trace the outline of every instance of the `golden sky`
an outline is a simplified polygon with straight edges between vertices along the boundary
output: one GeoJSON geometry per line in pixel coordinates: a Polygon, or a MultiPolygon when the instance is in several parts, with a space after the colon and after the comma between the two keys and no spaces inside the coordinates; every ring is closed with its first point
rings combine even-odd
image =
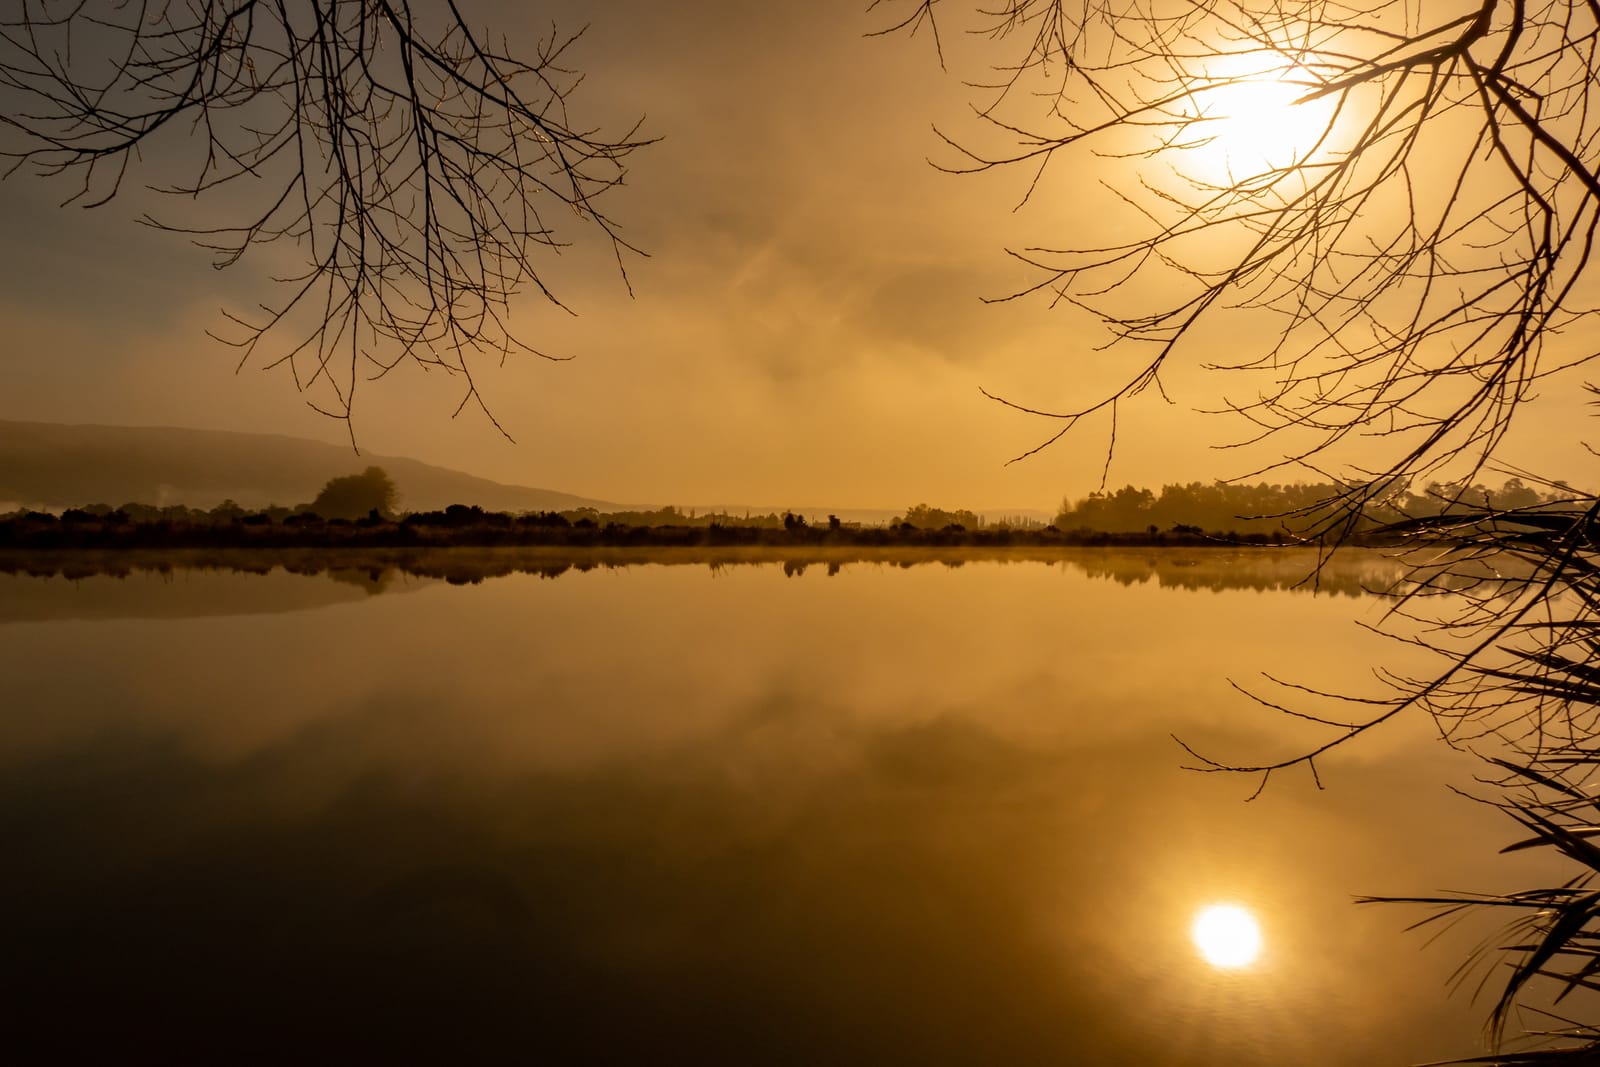
{"type": "MultiPolygon", "coordinates": [[[[575,318],[528,296],[513,307],[525,340],[571,361],[518,360],[481,374],[483,391],[514,444],[471,408],[452,419],[460,385],[410,365],[361,388],[354,427],[364,450],[407,455],[488,477],[623,502],[770,506],[903,507],[919,501],[980,510],[1047,509],[1099,486],[1107,427],[1090,422],[1039,456],[1005,465],[1055,429],[983,398],[981,388],[1042,409],[1082,402],[1114,383],[1129,357],[1097,351],[1108,337],[1088,315],[1036,299],[984,305],[1035,280],[1004,248],[1071,240],[1119,217],[1096,159],[1062,169],[1019,211],[1027,174],[952,176],[930,167],[928,157],[951,161],[932,129],[971,130],[966,91],[939,66],[928,38],[866,38],[886,21],[858,0],[762,5],[719,0],[516,4],[479,0],[467,12],[519,44],[560,26],[590,25],[571,59],[587,76],[573,103],[578,118],[622,135],[634,117],[662,141],[633,156],[627,186],[608,195],[608,210],[650,258],[629,260],[630,298],[604,248],[579,245],[551,262],[548,278],[575,318]]],[[[267,256],[218,273],[201,250],[135,222],[146,201],[132,194],[90,211],[55,206],[70,189],[20,174],[0,187],[0,312],[5,324],[0,418],[252,430],[342,441],[344,426],[310,411],[286,374],[247,364],[204,333],[223,326],[222,309],[246,309],[274,294],[259,284],[267,256]]],[[[1243,435],[1237,423],[1193,410],[1218,407],[1231,382],[1194,368],[1253,339],[1237,331],[1197,338],[1194,353],[1166,379],[1171,404],[1150,393],[1122,411],[1110,483],[1152,484],[1240,476],[1278,457],[1283,448],[1215,452],[1243,435]]],[[[1583,480],[1584,397],[1575,380],[1548,393],[1506,457],[1557,477],[1583,480]]],[[[1313,480],[1290,470],[1272,480],[1313,480]]]]}

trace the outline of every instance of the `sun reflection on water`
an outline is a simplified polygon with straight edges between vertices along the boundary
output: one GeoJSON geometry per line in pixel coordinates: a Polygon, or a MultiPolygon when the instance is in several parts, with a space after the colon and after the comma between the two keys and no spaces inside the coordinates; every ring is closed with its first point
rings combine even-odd
{"type": "Polygon", "coordinates": [[[1245,968],[1256,961],[1262,949],[1262,936],[1259,924],[1250,910],[1237,904],[1211,904],[1202,908],[1196,913],[1191,929],[1191,936],[1198,952],[1212,966],[1222,969],[1245,968]]]}

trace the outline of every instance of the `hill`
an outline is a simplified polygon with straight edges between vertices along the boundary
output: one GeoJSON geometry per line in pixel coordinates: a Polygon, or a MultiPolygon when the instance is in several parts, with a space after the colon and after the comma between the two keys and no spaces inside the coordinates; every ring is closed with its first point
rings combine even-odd
{"type": "Polygon", "coordinates": [[[402,508],[428,511],[463,501],[494,511],[564,510],[582,507],[614,509],[616,504],[552,490],[505,484],[402,457],[355,454],[347,447],[288,436],[161,427],[70,425],[0,420],[0,510],[16,506],[59,508],[104,503],[114,507],[129,502],[211,508],[228,498],[247,508],[299,504],[311,500],[327,479],[376,465],[385,469],[399,488],[402,508]]]}

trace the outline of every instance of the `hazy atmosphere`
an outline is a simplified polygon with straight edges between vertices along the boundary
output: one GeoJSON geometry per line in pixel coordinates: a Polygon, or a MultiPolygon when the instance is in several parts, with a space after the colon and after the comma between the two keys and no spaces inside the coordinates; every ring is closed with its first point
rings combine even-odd
{"type": "MultiPolygon", "coordinates": [[[[625,255],[631,299],[608,249],[574,229],[577,245],[551,260],[549,283],[574,316],[525,293],[514,302],[515,329],[564,364],[523,356],[478,366],[483,393],[514,444],[471,407],[452,420],[462,384],[409,364],[359,389],[352,423],[362,449],[454,467],[482,477],[621,502],[896,508],[924,499],[952,507],[1046,509],[1100,485],[1108,424],[1091,419],[1046,453],[1005,466],[1056,428],[984,399],[979,388],[1044,409],[1095,398],[1131,367],[1130,357],[1096,352],[1108,336],[1088,315],[1042,296],[985,306],[1039,277],[1004,254],[1007,247],[1067,243],[1104,230],[1126,208],[1089,172],[1094,156],[1055,170],[1019,212],[1029,174],[945,175],[928,164],[960,162],[932,130],[976,131],[962,77],[981,73],[950,30],[943,73],[930,34],[865,37],[891,24],[890,12],[848,0],[799,5],[633,2],[525,5],[474,0],[466,14],[528,49],[551,27],[590,27],[566,58],[586,78],[570,102],[578,123],[621,137],[636,119],[657,142],[631,155],[626,187],[606,193],[606,209],[648,258],[625,255]]],[[[310,411],[285,368],[267,369],[205,335],[280,293],[261,278],[290,268],[286,247],[254,251],[224,273],[183,237],[138,225],[145,210],[182,218],[184,200],[142,194],[133,186],[163,178],[161,150],[182,154],[185,134],[172,129],[146,150],[117,199],[93,209],[55,207],[74,187],[20,173],[0,185],[0,311],[6,323],[0,419],[249,430],[345,441],[345,425],[310,411]]],[[[1111,483],[1149,485],[1240,476],[1284,454],[1281,442],[1244,454],[1210,449],[1249,435],[1241,420],[1193,414],[1254,387],[1242,378],[1194,373],[1205,359],[1249,343],[1233,326],[1224,337],[1200,337],[1166,377],[1170,403],[1150,391],[1122,409],[1111,483]]],[[[1505,458],[1557,478],[1582,479],[1569,437],[1585,432],[1583,395],[1569,382],[1528,412],[1505,458]]],[[[1272,480],[1315,479],[1292,468],[1272,480]]]]}
{"type": "Polygon", "coordinates": [[[1600,1064],[1600,494],[1590,433],[1600,315],[1600,6],[1593,0],[1202,0],[823,0],[817,3],[446,0],[8,0],[0,14],[0,1007],[7,1065],[472,1064],[914,1067],[1543,1067],[1600,1064]]]}

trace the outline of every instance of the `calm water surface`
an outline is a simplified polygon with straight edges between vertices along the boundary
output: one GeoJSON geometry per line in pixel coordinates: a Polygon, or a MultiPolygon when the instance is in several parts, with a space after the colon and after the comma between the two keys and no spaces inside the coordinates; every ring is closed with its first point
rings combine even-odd
{"type": "Polygon", "coordinates": [[[1314,735],[1238,695],[1266,669],[1315,686],[1358,687],[1405,651],[1360,629],[1383,605],[1355,590],[1392,572],[1380,557],[1354,557],[1317,592],[1289,587],[1303,559],[1082,552],[1060,561],[670,565],[541,566],[472,584],[367,569],[319,575],[188,570],[77,578],[0,575],[0,968],[8,1048],[35,1062],[248,1062],[1317,1065],[1399,1064],[1478,1052],[1486,1007],[1446,984],[1482,929],[1450,931],[1433,947],[1403,928],[1421,913],[1351,903],[1353,894],[1525,888],[1543,874],[1536,859],[1493,854],[1516,835],[1504,816],[1449,792],[1477,769],[1418,722],[1396,724],[1326,761],[1320,792],[1303,772],[1286,773],[1250,804],[1254,780],[1188,772],[1172,734],[1230,760],[1288,753],[1314,735]],[[1198,908],[1222,900],[1250,908],[1263,931],[1260,957],[1232,970],[1207,963],[1189,935],[1198,908]]]}

